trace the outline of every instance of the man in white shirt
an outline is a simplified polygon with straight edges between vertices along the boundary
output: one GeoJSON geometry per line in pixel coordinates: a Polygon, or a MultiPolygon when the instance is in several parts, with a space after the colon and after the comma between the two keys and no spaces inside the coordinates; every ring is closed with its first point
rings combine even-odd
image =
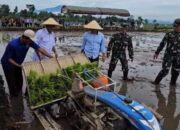
{"type": "MultiPolygon", "coordinates": [[[[59,57],[58,56],[55,46],[55,35],[53,31],[56,26],[60,26],[61,25],[52,18],[50,18],[48,19],[41,24],[46,27],[44,28],[43,28],[37,31],[36,36],[36,43],[41,47],[46,50],[49,54],[53,54],[54,52],[55,57],[59,57]]],[[[33,60],[40,60],[47,59],[49,58],[45,56],[40,53],[35,52],[33,55],[33,60]]]]}

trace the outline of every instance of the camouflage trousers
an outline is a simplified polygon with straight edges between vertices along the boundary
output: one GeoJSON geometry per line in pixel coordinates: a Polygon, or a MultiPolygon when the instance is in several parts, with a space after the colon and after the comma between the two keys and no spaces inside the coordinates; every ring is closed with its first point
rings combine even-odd
{"type": "Polygon", "coordinates": [[[165,54],[164,59],[163,57],[162,70],[158,73],[163,77],[165,77],[168,73],[171,66],[171,73],[172,75],[176,74],[174,75],[179,75],[180,67],[180,55],[177,54],[172,56],[172,55],[165,54]]]}
{"type": "Polygon", "coordinates": [[[121,56],[112,55],[111,60],[109,66],[109,71],[111,71],[111,72],[115,70],[118,60],[120,60],[122,66],[122,70],[123,72],[127,72],[128,70],[128,62],[126,58],[126,55],[124,54],[119,55],[121,56]]]}

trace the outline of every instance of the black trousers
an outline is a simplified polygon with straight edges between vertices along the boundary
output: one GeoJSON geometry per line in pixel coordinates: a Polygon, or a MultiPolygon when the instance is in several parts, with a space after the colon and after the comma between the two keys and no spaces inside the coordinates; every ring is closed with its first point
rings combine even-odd
{"type": "Polygon", "coordinates": [[[12,69],[7,69],[3,64],[2,66],[3,70],[5,75],[9,90],[10,95],[13,96],[18,96],[19,93],[22,92],[23,80],[22,69],[18,67],[16,67],[12,69]]]}
{"type": "Polygon", "coordinates": [[[99,60],[99,55],[98,57],[94,59],[90,58],[87,58],[91,61],[89,62],[98,62],[99,60]]]}

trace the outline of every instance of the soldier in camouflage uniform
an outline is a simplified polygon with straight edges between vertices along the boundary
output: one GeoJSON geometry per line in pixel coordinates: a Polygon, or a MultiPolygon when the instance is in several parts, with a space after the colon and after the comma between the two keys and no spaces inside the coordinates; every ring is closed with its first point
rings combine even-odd
{"type": "Polygon", "coordinates": [[[180,64],[180,19],[176,19],[173,24],[174,30],[168,33],[166,33],[157,50],[154,55],[154,59],[158,59],[157,58],[160,52],[164,47],[166,44],[166,49],[164,54],[162,66],[162,69],[157,76],[154,82],[152,83],[157,84],[159,84],[162,79],[167,75],[171,66],[172,66],[171,71],[171,78],[170,85],[175,85],[178,77],[179,76],[180,64]]]}
{"type": "Polygon", "coordinates": [[[119,60],[120,60],[122,67],[123,74],[123,78],[124,80],[128,80],[128,61],[126,57],[126,48],[128,48],[129,55],[129,59],[130,58],[132,62],[133,60],[133,48],[132,41],[131,37],[127,34],[127,25],[124,25],[123,23],[122,27],[121,32],[114,34],[110,40],[109,44],[108,45],[107,53],[107,57],[109,57],[111,50],[112,52],[112,54],[110,63],[108,72],[108,76],[111,77],[112,75],[112,73],[115,69],[116,65],[118,61],[119,60]]]}

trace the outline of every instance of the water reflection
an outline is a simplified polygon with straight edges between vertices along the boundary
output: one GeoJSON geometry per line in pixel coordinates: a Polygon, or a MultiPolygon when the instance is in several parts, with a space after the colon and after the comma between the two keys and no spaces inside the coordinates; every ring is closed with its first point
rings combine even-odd
{"type": "Polygon", "coordinates": [[[124,95],[124,97],[127,93],[127,82],[122,81],[121,90],[120,88],[119,94],[124,95]]]}
{"type": "Polygon", "coordinates": [[[169,91],[167,102],[166,104],[166,99],[162,93],[161,92],[160,88],[157,88],[157,91],[155,92],[158,99],[158,107],[157,111],[162,115],[163,115],[164,119],[164,122],[162,128],[164,130],[179,130],[177,129],[178,127],[180,118],[180,114],[175,115],[176,107],[176,89],[175,87],[171,87],[169,91]]]}
{"type": "Polygon", "coordinates": [[[19,33],[17,32],[0,32],[0,44],[6,44],[14,38],[20,35],[20,31],[19,33]]]}
{"type": "Polygon", "coordinates": [[[2,31],[4,32],[0,31],[0,50],[1,54],[0,52],[0,58],[1,58],[5,50],[6,44],[14,38],[18,37],[18,35],[19,37],[22,32],[19,31],[17,32],[18,31],[14,32],[2,31]]]}
{"type": "Polygon", "coordinates": [[[23,97],[21,96],[17,97],[15,97],[11,98],[11,104],[14,118],[16,122],[22,121],[23,117],[24,108],[23,101],[23,97]]]}
{"type": "Polygon", "coordinates": [[[5,90],[2,84],[0,82],[0,130],[6,130],[7,127],[10,126],[10,125],[13,121],[12,115],[12,111],[11,111],[8,103],[9,103],[8,99],[6,95],[5,90]]]}
{"type": "Polygon", "coordinates": [[[6,43],[10,40],[11,36],[7,33],[0,33],[0,43],[3,44],[1,43],[6,43]]]}

